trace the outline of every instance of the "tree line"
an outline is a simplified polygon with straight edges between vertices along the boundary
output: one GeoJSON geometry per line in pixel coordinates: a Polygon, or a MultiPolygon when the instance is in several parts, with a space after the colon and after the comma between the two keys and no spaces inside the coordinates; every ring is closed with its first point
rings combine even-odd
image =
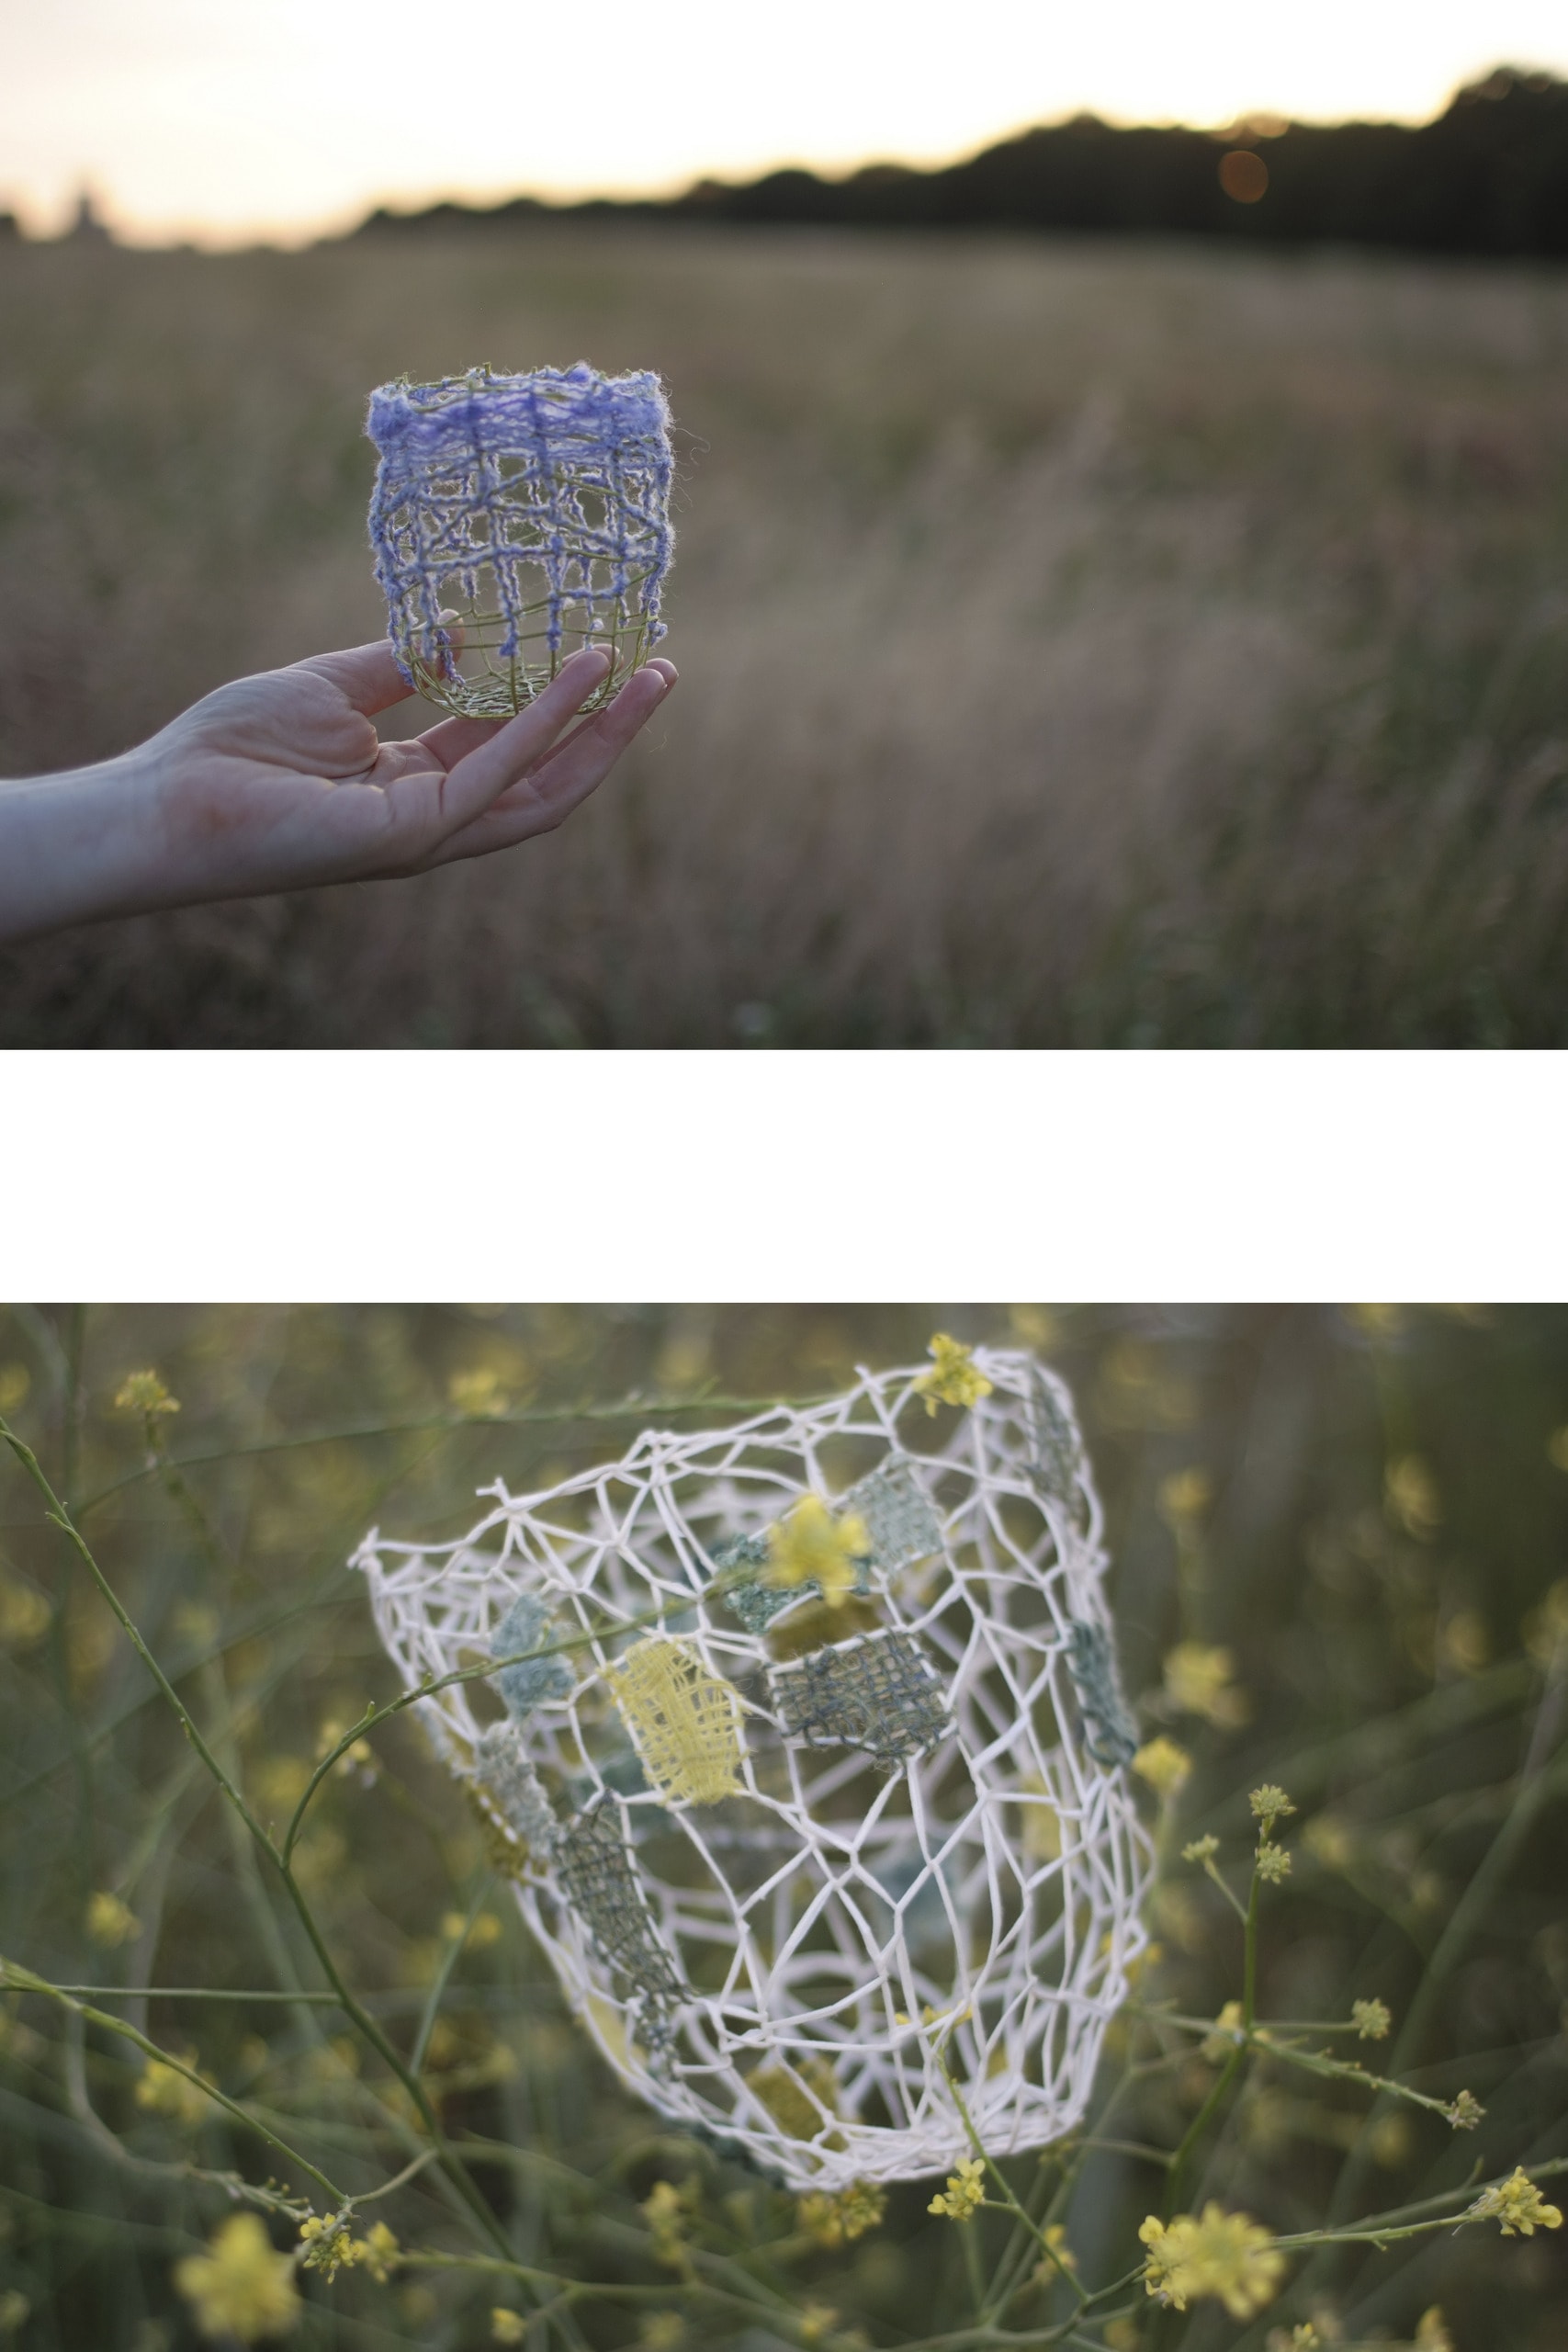
{"type": "Polygon", "coordinates": [[[1503,66],[1459,91],[1440,116],[1423,126],[1354,121],[1323,126],[1253,117],[1219,132],[1179,127],[1114,128],[1090,114],[1022,132],[953,166],[930,171],[881,162],[836,180],[802,169],[778,169],[744,185],[704,179],[669,201],[599,199],[557,207],[524,196],[488,209],[444,202],[411,215],[377,210],[356,234],[482,223],[502,226],[537,215],[617,216],[754,223],[936,230],[987,229],[1213,237],[1275,244],[1332,243],[1478,257],[1568,256],[1568,83],[1544,73],[1503,66]]]}

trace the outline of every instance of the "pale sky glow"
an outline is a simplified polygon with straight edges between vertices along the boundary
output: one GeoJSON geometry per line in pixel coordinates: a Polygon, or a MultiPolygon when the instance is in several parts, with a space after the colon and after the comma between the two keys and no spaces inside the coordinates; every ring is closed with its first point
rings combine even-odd
{"type": "Polygon", "coordinates": [[[0,196],[36,234],[59,226],[79,185],[90,181],[119,232],[138,241],[298,239],[352,220],[376,201],[408,207],[445,195],[486,202],[512,193],[667,192],[705,173],[741,177],[789,161],[833,170],[876,158],[945,162],[1010,131],[1089,107],[1112,119],[1224,123],[1250,109],[1309,118],[1427,118],[1458,84],[1503,61],[1568,72],[1568,0],[1314,0],[1311,8],[1259,0],[794,0],[775,12],[756,0],[596,0],[578,12],[516,0],[459,9],[402,0],[0,0],[0,196]]]}

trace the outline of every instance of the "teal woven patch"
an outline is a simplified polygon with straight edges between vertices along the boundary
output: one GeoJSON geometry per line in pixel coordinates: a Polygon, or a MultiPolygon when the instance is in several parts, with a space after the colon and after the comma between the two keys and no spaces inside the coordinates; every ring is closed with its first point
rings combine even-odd
{"type": "Polygon", "coordinates": [[[1110,1770],[1126,1765],[1139,1745],[1137,1729],[1122,1694],[1114,1647],[1110,1633],[1099,1624],[1075,1621],[1069,1624],[1068,1661],[1084,1722],[1085,1745],[1092,1759],[1110,1770]]]}
{"type": "MultiPolygon", "coordinates": [[[[501,1668],[491,1677],[513,1721],[521,1724],[536,1706],[570,1695],[575,1679],[569,1662],[562,1657],[519,1658],[516,1663],[501,1668]]],[[[549,1611],[545,1602],[531,1595],[521,1595],[514,1600],[495,1629],[491,1646],[491,1657],[504,1657],[547,1645],[549,1611]]]]}
{"type": "Polygon", "coordinates": [[[771,1702],[788,1733],[810,1746],[851,1746],[867,1750],[886,1770],[930,1751],[951,1729],[947,1699],[916,1639],[903,1630],[888,1630],[813,1653],[770,1672],[771,1702]]]}
{"type": "Polygon", "coordinates": [[[532,1852],[541,1858],[548,1854],[555,1842],[557,1824],[514,1722],[510,1720],[491,1725],[479,1738],[476,1752],[477,1770],[506,1824],[532,1852]]]}
{"type": "Polygon", "coordinates": [[[602,1959],[644,1998],[647,2034],[655,2039],[669,2031],[667,2009],[688,1996],[687,1990],[659,1938],[653,1916],[609,1806],[600,1806],[575,1815],[558,1838],[554,1857],[555,1869],[567,1899],[585,1925],[602,1959]]]}
{"type": "Polygon", "coordinates": [[[852,1487],[834,1507],[840,1515],[858,1514],[863,1521],[871,1540],[873,1564],[889,1574],[942,1550],[942,1524],[917,1479],[912,1464],[903,1455],[891,1455],[878,1468],[852,1487]]]}

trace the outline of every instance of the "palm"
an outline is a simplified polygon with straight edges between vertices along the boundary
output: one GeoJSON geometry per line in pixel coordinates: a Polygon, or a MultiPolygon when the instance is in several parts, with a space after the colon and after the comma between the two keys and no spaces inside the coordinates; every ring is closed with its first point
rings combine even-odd
{"type": "Polygon", "coordinates": [[[448,718],[414,740],[382,743],[370,716],[409,695],[385,644],[321,657],[223,687],[175,720],[155,745],[162,756],[159,791],[170,854],[189,868],[192,895],[209,897],[410,873],[502,848],[556,826],[596,786],[674,680],[672,665],[658,662],[634,675],[608,706],[565,734],[560,731],[604,673],[594,656],[577,656],[536,702],[509,722],[448,718]]]}

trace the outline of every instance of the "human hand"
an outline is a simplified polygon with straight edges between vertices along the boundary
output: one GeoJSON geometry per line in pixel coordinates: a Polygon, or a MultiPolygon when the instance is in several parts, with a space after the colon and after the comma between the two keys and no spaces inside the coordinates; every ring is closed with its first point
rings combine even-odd
{"type": "Polygon", "coordinates": [[[593,647],[576,653],[536,701],[506,722],[447,718],[415,740],[382,743],[371,717],[410,695],[387,642],[324,654],[218,688],[139,748],[97,767],[0,786],[0,939],[21,939],[80,921],[344,881],[412,875],[457,859],[483,855],[554,828],[594,789],[677,679],[672,663],[659,658],[634,673],[608,706],[562,732],[604,676],[608,655],[593,647]]]}

